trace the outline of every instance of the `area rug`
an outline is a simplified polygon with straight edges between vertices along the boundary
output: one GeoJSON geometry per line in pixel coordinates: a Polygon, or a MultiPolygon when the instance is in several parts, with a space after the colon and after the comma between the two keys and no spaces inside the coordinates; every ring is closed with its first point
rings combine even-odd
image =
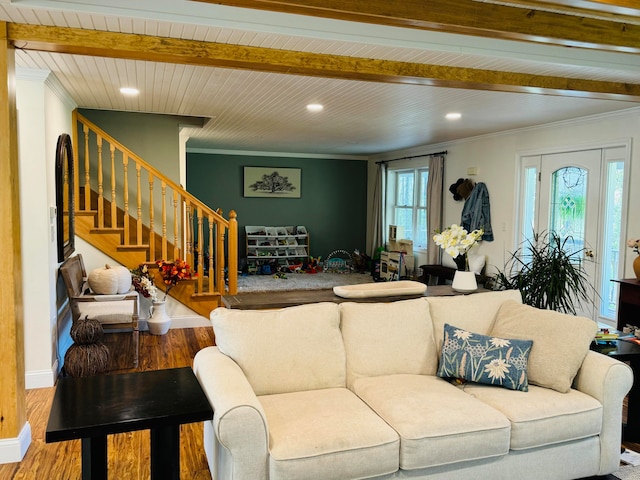
{"type": "Polygon", "coordinates": [[[301,273],[294,273],[286,274],[286,278],[280,278],[270,275],[242,275],[238,277],[238,293],[245,293],[277,291],[314,290],[329,289],[335,286],[360,284],[374,282],[373,278],[370,274],[350,273],[343,274],[337,273],[320,272],[315,274],[301,273]]]}
{"type": "Polygon", "coordinates": [[[635,467],[631,465],[627,465],[622,467],[616,472],[611,475],[621,480],[640,480],[640,467],[635,467]]]}

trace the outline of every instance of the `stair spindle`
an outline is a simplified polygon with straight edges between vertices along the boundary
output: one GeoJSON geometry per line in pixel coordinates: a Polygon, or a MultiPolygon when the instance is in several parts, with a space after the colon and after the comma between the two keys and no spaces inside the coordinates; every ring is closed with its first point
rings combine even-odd
{"type": "Polygon", "coordinates": [[[90,176],[90,165],[89,142],[89,128],[85,123],[83,126],[85,149],[85,157],[84,166],[85,174],[84,197],[84,210],[87,211],[91,210],[91,199],[90,176]]]}
{"type": "Polygon", "coordinates": [[[167,255],[168,251],[167,246],[167,219],[166,196],[166,182],[162,181],[161,184],[161,193],[162,203],[161,207],[162,221],[161,229],[162,235],[162,258],[167,260],[167,255]]]}
{"type": "Polygon", "coordinates": [[[104,214],[103,181],[103,171],[102,148],[102,137],[98,135],[97,138],[98,174],[98,197],[97,201],[98,221],[98,228],[104,228],[104,214]]]}
{"type": "MultiPolygon", "coordinates": [[[[216,263],[217,267],[216,274],[216,290],[222,294],[223,294],[225,289],[224,276],[224,268],[225,264],[224,253],[224,228],[219,228],[217,232],[216,239],[216,263]]],[[[222,216],[222,210],[218,208],[217,213],[222,216]]]]}
{"type": "Polygon", "coordinates": [[[197,283],[198,287],[198,291],[202,291],[203,283],[203,221],[202,209],[199,206],[196,211],[198,228],[197,243],[196,249],[198,261],[197,268],[198,278],[197,283]]]}
{"type": "Polygon", "coordinates": [[[177,190],[173,190],[173,209],[174,231],[174,242],[173,240],[174,247],[173,258],[177,259],[181,257],[180,253],[179,232],[178,202],[179,194],[177,190]]]}
{"type": "Polygon", "coordinates": [[[214,293],[214,284],[215,280],[214,269],[214,263],[213,258],[215,250],[216,251],[214,238],[214,223],[213,216],[209,214],[208,218],[209,236],[207,244],[207,248],[209,253],[208,264],[208,293],[214,293]]]}
{"type": "Polygon", "coordinates": [[[154,185],[154,176],[152,172],[149,172],[149,236],[149,259],[153,261],[157,260],[156,255],[156,248],[154,224],[154,191],[153,193],[154,185]]]}
{"type": "Polygon", "coordinates": [[[137,201],[137,213],[136,236],[136,244],[141,246],[142,242],[142,203],[141,180],[141,167],[140,163],[136,160],[136,179],[137,201]]]}
{"type": "Polygon", "coordinates": [[[112,229],[117,227],[117,215],[116,192],[116,185],[115,162],[115,145],[112,143],[110,143],[111,170],[111,209],[110,213],[111,215],[111,219],[110,223],[112,229]]]}
{"type": "Polygon", "coordinates": [[[130,227],[129,223],[130,219],[129,214],[129,197],[128,174],[128,155],[123,152],[123,172],[124,176],[123,181],[123,190],[124,212],[123,220],[124,234],[124,240],[125,244],[130,244],[130,227]]]}
{"type": "Polygon", "coordinates": [[[186,218],[187,220],[185,228],[186,244],[186,260],[188,264],[192,266],[194,265],[193,244],[193,215],[191,202],[187,199],[185,199],[186,207],[186,218]]]}

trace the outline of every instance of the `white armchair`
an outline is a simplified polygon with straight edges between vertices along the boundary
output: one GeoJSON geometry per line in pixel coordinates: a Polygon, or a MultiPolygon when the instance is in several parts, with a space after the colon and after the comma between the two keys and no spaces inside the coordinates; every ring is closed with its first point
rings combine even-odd
{"type": "Polygon", "coordinates": [[[139,300],[138,293],[133,290],[125,294],[117,295],[99,295],[91,292],[86,282],[87,276],[81,253],[67,259],[59,268],[68,293],[72,314],[73,322],[87,316],[100,322],[104,330],[131,330],[134,353],[133,367],[138,367],[139,345],[139,331],[138,320],[139,300]]]}

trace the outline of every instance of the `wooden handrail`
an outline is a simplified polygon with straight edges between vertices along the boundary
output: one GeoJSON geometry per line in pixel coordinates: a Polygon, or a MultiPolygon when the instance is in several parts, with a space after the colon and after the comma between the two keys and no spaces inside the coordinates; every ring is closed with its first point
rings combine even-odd
{"type": "Polygon", "coordinates": [[[237,294],[237,260],[238,256],[236,215],[234,211],[229,212],[229,219],[224,218],[221,211],[212,209],[76,111],[73,114],[74,134],[74,144],[84,146],[82,151],[76,151],[74,172],[76,200],[76,212],[97,212],[97,229],[123,229],[123,245],[142,247],[148,246],[148,262],[158,261],[156,256],[159,252],[164,260],[184,259],[199,273],[195,293],[214,293],[225,294],[225,262],[228,266],[228,293],[237,294]],[[110,200],[105,200],[104,182],[110,192],[110,200]],[[142,188],[143,175],[148,179],[148,188],[142,188]],[[84,180],[81,198],[79,181],[80,177],[84,180]],[[159,216],[161,220],[159,228],[154,224],[159,216]],[[135,208],[131,208],[130,199],[135,199],[135,208]],[[128,177],[135,172],[135,183],[128,177]],[[153,191],[156,185],[160,185],[159,192],[153,191]],[[209,285],[204,285],[205,272],[209,285]],[[110,157],[103,161],[103,152],[110,157]],[[89,141],[95,135],[95,144],[89,141]],[[110,202],[110,208],[105,208],[105,204],[110,202]],[[159,205],[153,200],[161,199],[159,205]],[[79,134],[84,137],[80,142],[79,134]]]}

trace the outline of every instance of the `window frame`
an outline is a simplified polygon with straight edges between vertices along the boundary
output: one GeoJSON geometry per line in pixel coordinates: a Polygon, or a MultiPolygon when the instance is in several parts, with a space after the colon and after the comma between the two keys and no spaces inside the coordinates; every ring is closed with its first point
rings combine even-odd
{"type": "MultiPolygon", "coordinates": [[[[414,166],[399,166],[395,168],[387,168],[386,193],[387,202],[386,209],[385,236],[389,230],[389,225],[397,225],[396,218],[397,209],[411,209],[412,234],[410,239],[413,241],[413,246],[414,252],[426,252],[428,244],[428,231],[423,240],[421,245],[416,239],[420,238],[418,226],[419,212],[424,211],[425,226],[428,222],[428,215],[427,194],[429,169],[427,165],[416,165],[414,166]],[[413,194],[412,205],[398,205],[399,181],[400,175],[404,173],[413,173],[413,194]],[[424,184],[424,189],[421,180],[422,174],[426,174],[427,180],[424,184]],[[423,198],[423,202],[419,201],[423,198]]],[[[406,233],[403,238],[407,238],[406,233]]],[[[387,237],[384,241],[388,241],[387,237]]]]}

